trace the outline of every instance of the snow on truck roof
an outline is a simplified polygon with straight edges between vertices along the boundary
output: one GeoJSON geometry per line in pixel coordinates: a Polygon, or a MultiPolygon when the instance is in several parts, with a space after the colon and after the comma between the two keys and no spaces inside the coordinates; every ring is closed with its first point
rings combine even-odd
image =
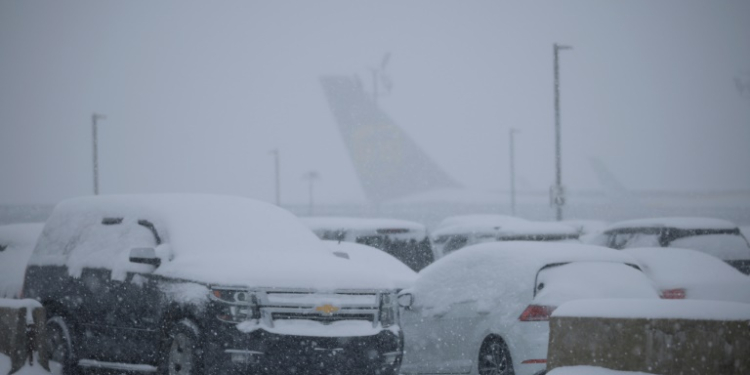
{"type": "Polygon", "coordinates": [[[737,225],[729,221],[713,218],[691,217],[664,217],[660,218],[650,218],[622,221],[613,224],[604,229],[604,232],[620,229],[631,228],[656,227],[660,227],[682,229],[692,230],[693,229],[736,229],[737,225]]]}
{"type": "Polygon", "coordinates": [[[369,233],[373,234],[390,234],[407,233],[411,236],[416,237],[426,237],[426,230],[425,226],[419,223],[404,220],[384,218],[366,218],[344,217],[300,217],[300,220],[308,226],[312,231],[327,230],[340,230],[353,231],[365,234],[369,233]]]}
{"type": "Polygon", "coordinates": [[[76,198],[59,203],[48,220],[30,262],[37,265],[54,264],[66,265],[73,276],[79,275],[84,267],[102,267],[112,269],[113,278],[123,278],[128,271],[143,270],[148,265],[129,263],[129,251],[135,247],[155,247],[158,256],[164,260],[154,274],[202,282],[263,287],[374,288],[390,288],[391,284],[378,275],[346,260],[334,257],[322,242],[295,216],[287,211],[267,203],[244,198],[213,195],[117,195],[76,198]]]}
{"type": "Polygon", "coordinates": [[[577,229],[569,225],[551,222],[537,222],[515,217],[499,215],[463,215],[444,219],[438,227],[432,233],[433,237],[471,233],[496,233],[500,236],[525,235],[556,235],[575,236],[579,233],[577,229]]]}

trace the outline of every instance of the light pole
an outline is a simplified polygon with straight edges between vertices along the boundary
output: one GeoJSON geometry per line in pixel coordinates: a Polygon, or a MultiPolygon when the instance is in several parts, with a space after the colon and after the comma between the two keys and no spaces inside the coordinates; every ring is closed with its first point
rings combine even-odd
{"type": "Polygon", "coordinates": [[[274,155],[275,163],[275,191],[276,205],[281,207],[280,196],[280,158],[279,149],[277,148],[270,151],[270,153],[274,155]]]}
{"type": "Polygon", "coordinates": [[[93,173],[94,191],[94,195],[99,195],[99,187],[98,164],[98,142],[97,127],[97,123],[99,119],[106,119],[106,116],[101,114],[93,113],[92,116],[92,131],[93,153],[93,173]]]}
{"type": "Polygon", "coordinates": [[[315,171],[310,171],[303,175],[303,179],[307,180],[309,183],[309,215],[312,216],[313,214],[313,208],[314,204],[313,197],[313,185],[314,181],[319,179],[320,175],[315,171]]]}
{"type": "Polygon", "coordinates": [[[556,208],[556,220],[562,221],[562,207],[565,202],[565,198],[564,189],[562,185],[561,158],[560,114],[559,85],[559,51],[562,50],[572,49],[572,47],[554,43],[553,47],[554,53],[554,85],[555,127],[555,155],[556,177],[555,182],[550,191],[551,197],[551,202],[556,208]]]}
{"type": "Polygon", "coordinates": [[[519,132],[517,129],[511,128],[509,131],[510,153],[510,188],[511,210],[511,215],[514,216],[516,215],[516,204],[515,193],[516,195],[515,186],[515,178],[514,147],[514,135],[519,132]]]}

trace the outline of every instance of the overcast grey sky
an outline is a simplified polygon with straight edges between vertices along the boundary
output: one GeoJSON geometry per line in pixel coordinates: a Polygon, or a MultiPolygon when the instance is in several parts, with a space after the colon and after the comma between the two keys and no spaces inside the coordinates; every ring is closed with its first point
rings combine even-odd
{"type": "Polygon", "coordinates": [[[318,201],[332,203],[364,201],[364,196],[318,81],[320,74],[358,74],[369,83],[368,67],[377,65],[385,52],[393,54],[388,69],[395,84],[392,93],[379,104],[447,172],[467,187],[486,190],[508,189],[508,128],[517,127],[517,170],[525,187],[543,191],[554,181],[553,128],[552,43],[574,45],[574,50],[561,52],[563,181],[571,190],[600,188],[587,158],[600,158],[627,188],[697,190],[750,189],[750,98],[739,95],[733,77],[750,72],[750,1],[596,1],[536,2],[390,1],[200,2],[178,1],[0,1],[0,11],[0,203],[54,203],[60,199],[92,193],[90,116],[94,111],[108,115],[99,125],[101,193],[200,192],[242,195],[272,201],[274,197],[272,148],[281,149],[283,201],[305,203],[308,191],[302,176],[307,170],[319,171],[318,201]]]}

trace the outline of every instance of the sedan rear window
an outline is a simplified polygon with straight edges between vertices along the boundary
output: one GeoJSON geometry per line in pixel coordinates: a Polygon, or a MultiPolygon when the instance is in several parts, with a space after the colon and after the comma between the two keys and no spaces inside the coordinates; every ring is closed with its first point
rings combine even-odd
{"type": "Polygon", "coordinates": [[[563,303],[574,299],[605,298],[658,298],[658,295],[651,282],[642,272],[627,264],[611,262],[573,262],[543,269],[538,273],[535,288],[535,304],[550,306],[558,306],[563,303]]]}

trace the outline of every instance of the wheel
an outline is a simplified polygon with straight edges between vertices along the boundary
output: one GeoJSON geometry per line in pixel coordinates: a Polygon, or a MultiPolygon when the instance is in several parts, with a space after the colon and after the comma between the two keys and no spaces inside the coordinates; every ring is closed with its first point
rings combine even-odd
{"type": "Polygon", "coordinates": [[[199,345],[199,333],[196,325],[187,319],[174,324],[170,331],[165,349],[163,374],[168,375],[194,375],[202,373],[199,345]]]}
{"type": "Polygon", "coordinates": [[[55,361],[62,366],[62,375],[76,375],[80,374],[80,370],[76,362],[71,332],[63,318],[59,316],[54,316],[47,321],[46,326],[46,347],[50,361],[55,361]]]}
{"type": "Polygon", "coordinates": [[[512,362],[509,350],[505,342],[498,338],[488,338],[482,345],[479,352],[478,371],[480,375],[513,375],[514,373],[512,362]]]}

